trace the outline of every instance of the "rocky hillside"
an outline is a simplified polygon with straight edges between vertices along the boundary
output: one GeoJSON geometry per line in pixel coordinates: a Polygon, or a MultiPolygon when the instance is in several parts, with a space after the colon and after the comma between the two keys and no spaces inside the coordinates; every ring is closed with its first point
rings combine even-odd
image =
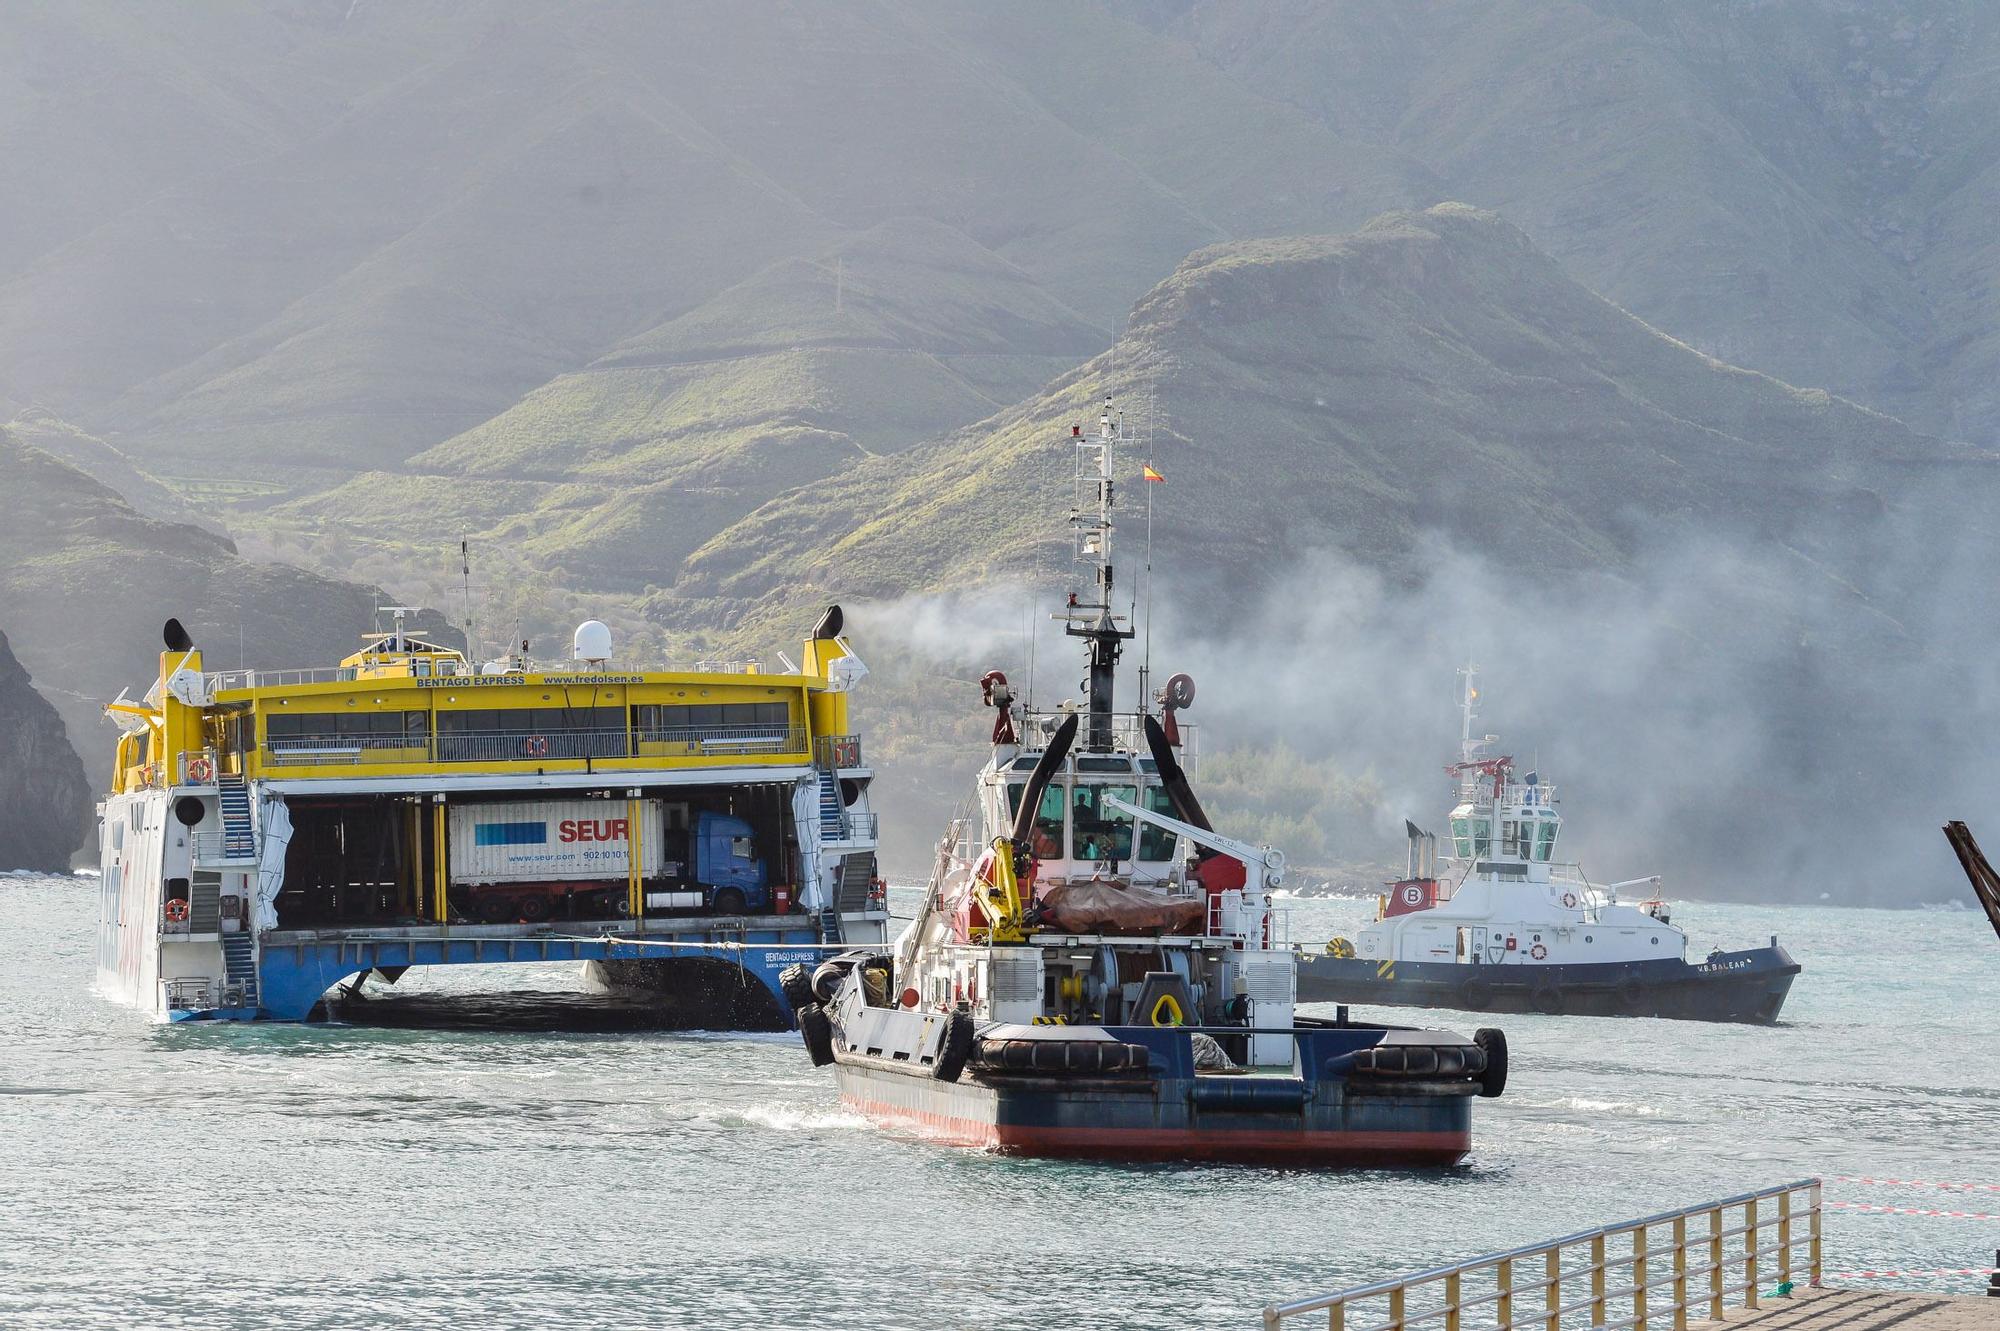
{"type": "MultiPolygon", "coordinates": [[[[330,663],[354,650],[387,594],[292,567],[244,561],[229,540],[203,528],[145,517],[109,488],[52,455],[0,431],[0,490],[9,496],[9,520],[0,530],[0,623],[6,624],[14,652],[58,712],[97,789],[107,783],[116,731],[102,717],[101,707],[125,688],[142,694],[156,671],[162,622],[180,616],[218,669],[244,663],[274,667],[330,663]]],[[[452,633],[434,615],[425,624],[432,631],[452,633]]]]}
{"type": "Polygon", "coordinates": [[[73,855],[84,846],[89,832],[93,791],[59,714],[38,692],[13,654],[4,634],[0,634],[0,867],[66,873],[73,855]]]}
{"type": "Polygon", "coordinates": [[[1708,358],[1586,290],[1509,222],[1459,204],[1381,217],[1353,235],[1246,242],[1200,250],[1137,304],[1117,345],[1027,399],[960,434],[889,457],[872,458],[774,501],[696,551],[675,591],[655,599],[661,614],[697,617],[776,597],[808,604],[832,591],[883,599],[1065,564],[1067,537],[1042,506],[995,501],[996,496],[1066,493],[1068,425],[1093,425],[1108,394],[1170,483],[1159,492],[1157,541],[1184,574],[1235,587],[1270,585],[1300,549],[1336,548],[1383,569],[1408,571],[1428,532],[1453,532],[1531,577],[1620,567],[1660,528],[1685,525],[1777,542],[1833,559],[1848,534],[1826,516],[1881,509],[1880,477],[1944,460],[1951,451],[1889,417],[1708,358]]]}

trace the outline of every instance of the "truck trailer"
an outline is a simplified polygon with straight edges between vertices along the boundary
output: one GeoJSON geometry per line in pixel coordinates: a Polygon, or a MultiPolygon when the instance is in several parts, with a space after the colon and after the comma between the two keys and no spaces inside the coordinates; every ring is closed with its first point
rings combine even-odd
{"type": "MultiPolygon", "coordinates": [[[[449,882],[472,916],[488,924],[520,919],[535,923],[552,917],[607,918],[631,913],[632,804],[601,799],[453,804],[450,811],[449,882]]],[[[757,855],[753,825],[741,817],[709,811],[686,814],[680,805],[671,819],[665,800],[637,800],[640,882],[648,910],[704,910],[724,916],[768,911],[773,898],[765,861],[757,855]]]]}

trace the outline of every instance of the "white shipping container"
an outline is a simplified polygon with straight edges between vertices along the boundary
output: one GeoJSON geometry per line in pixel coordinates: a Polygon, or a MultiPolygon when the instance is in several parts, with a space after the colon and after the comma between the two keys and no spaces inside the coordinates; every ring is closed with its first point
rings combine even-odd
{"type": "MultiPolygon", "coordinates": [[[[545,881],[628,880],[630,870],[629,800],[561,800],[449,805],[449,874],[451,883],[467,885],[545,881]]],[[[665,820],[661,800],[639,800],[641,861],[645,877],[660,875],[665,845],[665,820]]]]}

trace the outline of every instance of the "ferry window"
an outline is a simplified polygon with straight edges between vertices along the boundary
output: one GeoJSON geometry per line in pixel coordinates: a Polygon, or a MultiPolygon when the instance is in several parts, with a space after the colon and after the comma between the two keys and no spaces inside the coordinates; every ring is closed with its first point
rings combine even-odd
{"type": "Polygon", "coordinates": [[[1546,863],[1551,859],[1557,832],[1558,824],[1553,819],[1540,822],[1538,826],[1536,854],[1535,858],[1546,863]]]}
{"type": "Polygon", "coordinates": [[[716,731],[735,738],[762,733],[782,737],[791,721],[790,706],[786,701],[756,703],[679,705],[639,705],[632,708],[633,725],[642,740],[669,743],[716,736],[716,731]]]}
{"type": "MultiPolygon", "coordinates": [[[[1177,834],[1151,824],[1140,827],[1138,859],[1148,861],[1164,861],[1171,857],[1177,834]]],[[[1143,791],[1143,807],[1149,811],[1170,816],[1175,814],[1165,788],[1154,786],[1143,791]]]]}
{"type": "Polygon", "coordinates": [[[1122,785],[1092,785],[1079,783],[1073,788],[1072,807],[1072,830],[1074,857],[1079,860],[1129,860],[1132,856],[1133,821],[1131,817],[1110,808],[1104,804],[1105,797],[1115,797],[1129,803],[1136,801],[1137,790],[1133,787],[1122,785]]]}

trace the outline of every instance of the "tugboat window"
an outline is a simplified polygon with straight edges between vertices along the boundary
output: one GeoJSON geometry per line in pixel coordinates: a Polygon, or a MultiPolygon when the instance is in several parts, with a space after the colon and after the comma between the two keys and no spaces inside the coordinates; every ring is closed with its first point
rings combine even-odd
{"type": "Polygon", "coordinates": [[[1132,857],[1133,819],[1107,807],[1103,802],[1108,795],[1130,803],[1136,800],[1137,792],[1134,787],[1122,785],[1089,785],[1080,783],[1074,787],[1072,803],[1073,814],[1072,827],[1074,858],[1087,861],[1128,860],[1132,857]]]}
{"type": "MultiPolygon", "coordinates": [[[[1064,829],[1065,792],[1061,786],[1052,784],[1044,790],[1031,833],[1031,852],[1037,860],[1061,859],[1064,829]]],[[[1010,814],[1017,817],[1025,789],[1025,783],[1009,783],[1007,788],[1010,814]]]]}
{"type": "Polygon", "coordinates": [[[1491,821],[1485,818],[1453,818],[1451,824],[1457,858],[1464,859],[1480,857],[1489,853],[1491,848],[1491,821]]]}
{"type": "MultiPolygon", "coordinates": [[[[1138,859],[1145,861],[1164,861],[1172,856],[1176,835],[1170,831],[1147,823],[1140,828],[1138,859]]],[[[1143,807],[1150,812],[1173,816],[1172,801],[1164,788],[1154,785],[1143,792],[1143,807]]]]}
{"type": "Polygon", "coordinates": [[[1536,852],[1535,857],[1538,861],[1549,862],[1552,856],[1558,825],[1552,818],[1541,822],[1538,827],[1536,852]]]}

